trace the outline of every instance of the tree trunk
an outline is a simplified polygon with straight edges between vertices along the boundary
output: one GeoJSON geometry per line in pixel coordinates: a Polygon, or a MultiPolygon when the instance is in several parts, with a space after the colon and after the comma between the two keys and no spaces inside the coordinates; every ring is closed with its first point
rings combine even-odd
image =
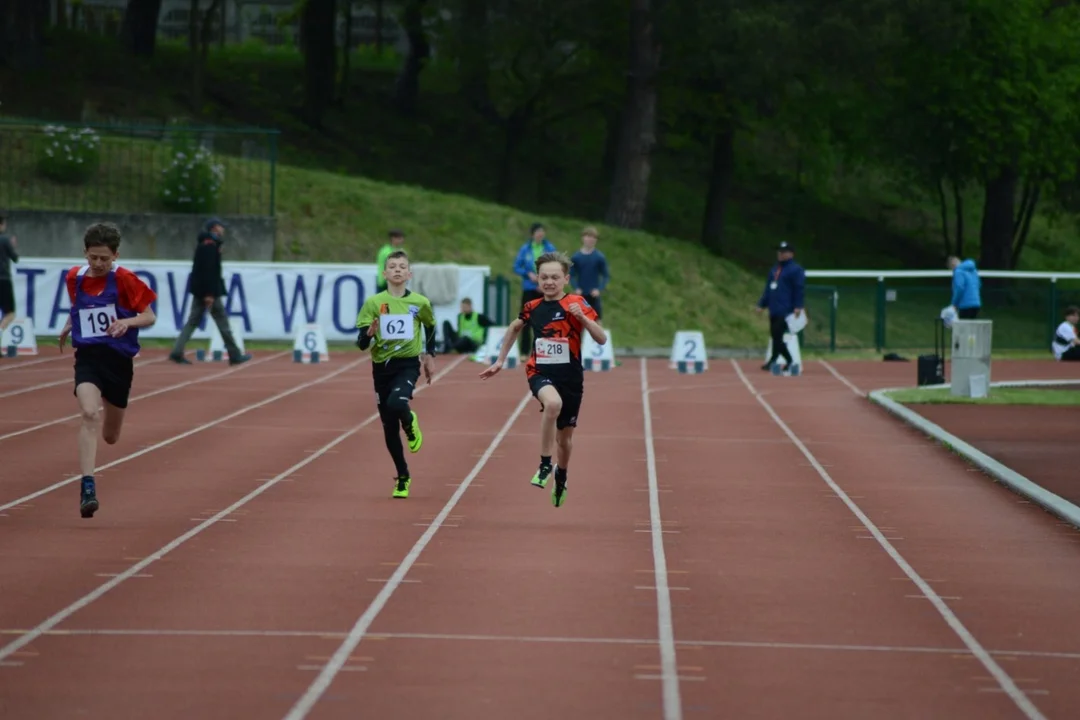
{"type": "Polygon", "coordinates": [[[488,59],[489,47],[487,22],[488,10],[488,0],[462,0],[458,31],[461,41],[459,71],[462,94],[479,114],[490,119],[497,114],[490,99],[489,84],[489,66],[488,59]]]}
{"type": "Polygon", "coordinates": [[[344,43],[342,59],[343,64],[341,73],[337,99],[339,105],[344,106],[348,92],[351,63],[351,51],[353,47],[353,0],[344,0],[345,25],[344,32],[344,43]]]}
{"type": "Polygon", "coordinates": [[[713,155],[709,178],[701,240],[703,245],[718,255],[723,255],[723,243],[726,205],[732,184],[734,173],[734,147],[735,133],[734,128],[728,127],[717,133],[714,139],[713,155]]]}
{"type": "Polygon", "coordinates": [[[68,19],[67,0],[56,0],[55,9],[56,7],[56,26],[61,29],[65,29],[69,26],[68,19]]]}
{"type": "Polygon", "coordinates": [[[981,242],[980,267],[989,270],[1011,270],[1012,247],[1014,235],[1015,197],[1019,179],[1017,169],[1009,167],[1002,170],[985,184],[984,204],[980,236],[981,242]]]}
{"type": "Polygon", "coordinates": [[[325,113],[334,96],[336,72],[336,36],[335,27],[336,5],[335,0],[307,0],[301,15],[301,30],[304,40],[305,97],[305,112],[308,122],[315,128],[321,127],[325,113]]]}
{"type": "Polygon", "coordinates": [[[500,204],[507,204],[512,193],[514,180],[514,170],[519,148],[526,133],[532,111],[530,107],[515,112],[505,119],[503,127],[504,135],[504,144],[502,156],[500,160],[499,177],[495,201],[500,204]]]}
{"type": "Polygon", "coordinates": [[[430,49],[423,26],[423,8],[428,0],[410,0],[403,13],[403,25],[409,41],[409,49],[396,83],[395,92],[395,103],[399,111],[405,114],[414,113],[419,93],[420,75],[430,54],[430,49]]]}
{"type": "Polygon", "coordinates": [[[45,35],[50,19],[49,3],[38,0],[0,0],[0,66],[7,66],[15,70],[35,69],[44,63],[45,35]]]}
{"type": "Polygon", "coordinates": [[[129,0],[124,16],[120,37],[121,43],[129,53],[141,57],[152,57],[156,46],[157,31],[160,13],[162,5],[162,0],[129,0]]]}
{"type": "Polygon", "coordinates": [[[609,203],[605,219],[611,225],[634,229],[641,227],[645,219],[651,170],[651,153],[656,141],[657,107],[656,78],[658,70],[660,51],[655,24],[656,6],[664,0],[631,0],[629,77],[621,123],[619,143],[609,203]]]}

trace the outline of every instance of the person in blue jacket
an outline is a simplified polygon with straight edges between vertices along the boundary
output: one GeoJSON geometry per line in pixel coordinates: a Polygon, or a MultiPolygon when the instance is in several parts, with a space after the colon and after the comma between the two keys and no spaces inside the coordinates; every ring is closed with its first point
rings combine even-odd
{"type": "MultiPolygon", "coordinates": [[[[533,300],[543,297],[543,293],[539,291],[535,266],[535,259],[549,252],[557,252],[555,246],[547,240],[544,226],[538,222],[532,224],[530,231],[531,239],[524,244],[519,250],[514,263],[514,272],[522,278],[522,294],[521,307],[533,300]]],[[[519,344],[519,354],[523,362],[532,354],[530,331],[526,326],[521,332],[519,344]]]]}
{"type": "Polygon", "coordinates": [[[797,317],[804,311],[805,283],[805,270],[793,260],[795,250],[788,242],[781,242],[777,249],[777,263],[770,269],[764,290],[758,302],[756,310],[761,312],[767,309],[769,314],[772,349],[771,358],[762,366],[762,370],[771,370],[781,355],[792,375],[799,375],[800,367],[794,363],[783,337],[787,329],[786,316],[793,314],[797,317]]]}
{"type": "Polygon", "coordinates": [[[951,306],[956,308],[958,319],[976,319],[981,308],[981,281],[974,260],[969,259],[962,261],[957,256],[950,256],[947,261],[947,267],[953,272],[951,306]]]}

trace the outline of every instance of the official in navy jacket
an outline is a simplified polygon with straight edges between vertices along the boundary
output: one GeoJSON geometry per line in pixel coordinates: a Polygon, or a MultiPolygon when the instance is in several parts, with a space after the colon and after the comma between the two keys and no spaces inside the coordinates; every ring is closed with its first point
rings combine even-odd
{"type": "Polygon", "coordinates": [[[781,355],[791,371],[797,372],[783,338],[787,329],[786,316],[793,314],[797,317],[804,311],[805,287],[805,270],[794,261],[794,249],[788,242],[781,242],[777,249],[777,263],[770,269],[763,292],[757,304],[757,312],[768,310],[772,343],[772,354],[768,361],[762,366],[762,370],[769,370],[781,355]]]}

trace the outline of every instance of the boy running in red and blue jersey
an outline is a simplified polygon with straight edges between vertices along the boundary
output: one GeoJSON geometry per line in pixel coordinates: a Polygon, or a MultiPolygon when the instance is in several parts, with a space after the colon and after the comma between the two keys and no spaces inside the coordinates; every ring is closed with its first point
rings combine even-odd
{"type": "Polygon", "coordinates": [[[87,265],[70,269],[66,277],[67,291],[72,304],[67,321],[59,337],[61,353],[69,333],[75,353],[75,393],[82,415],[78,439],[81,478],[80,515],[90,519],[99,508],[94,477],[98,429],[107,443],[114,444],[119,440],[133,380],[133,359],[139,352],[138,329],[152,326],[157,320],[151,306],[158,296],[136,275],[125,268],[114,268],[121,241],[120,231],[113,224],[99,223],[89,227],[83,237],[87,265]]]}
{"type": "Polygon", "coordinates": [[[572,437],[577,424],[582,400],[584,375],[581,356],[582,332],[588,332],[599,345],[607,342],[606,333],[597,321],[597,314],[584,297],[564,293],[572,263],[563,253],[551,252],[537,258],[535,265],[542,297],[526,303],[517,319],[511,323],[505,335],[499,356],[495,363],[481,373],[481,378],[488,379],[499,372],[519,333],[528,324],[536,339],[526,366],[526,373],[531,391],[541,405],[541,456],[539,469],[531,481],[534,486],[544,488],[554,469],[555,482],[552,492],[552,505],[560,508],[565,501],[568,466],[572,448],[572,437]],[[556,465],[552,465],[552,447],[557,444],[556,465]]]}

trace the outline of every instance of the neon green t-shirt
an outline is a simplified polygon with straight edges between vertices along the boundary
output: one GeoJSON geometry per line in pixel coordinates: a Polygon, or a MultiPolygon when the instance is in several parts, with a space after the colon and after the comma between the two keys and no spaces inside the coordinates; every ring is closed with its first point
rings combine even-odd
{"type": "Polygon", "coordinates": [[[425,296],[406,290],[404,297],[395,297],[386,290],[366,298],[357,319],[357,329],[367,329],[374,321],[379,320],[371,347],[373,362],[379,363],[392,359],[417,357],[424,352],[426,338],[425,327],[434,333],[435,319],[431,303],[425,296]]]}

